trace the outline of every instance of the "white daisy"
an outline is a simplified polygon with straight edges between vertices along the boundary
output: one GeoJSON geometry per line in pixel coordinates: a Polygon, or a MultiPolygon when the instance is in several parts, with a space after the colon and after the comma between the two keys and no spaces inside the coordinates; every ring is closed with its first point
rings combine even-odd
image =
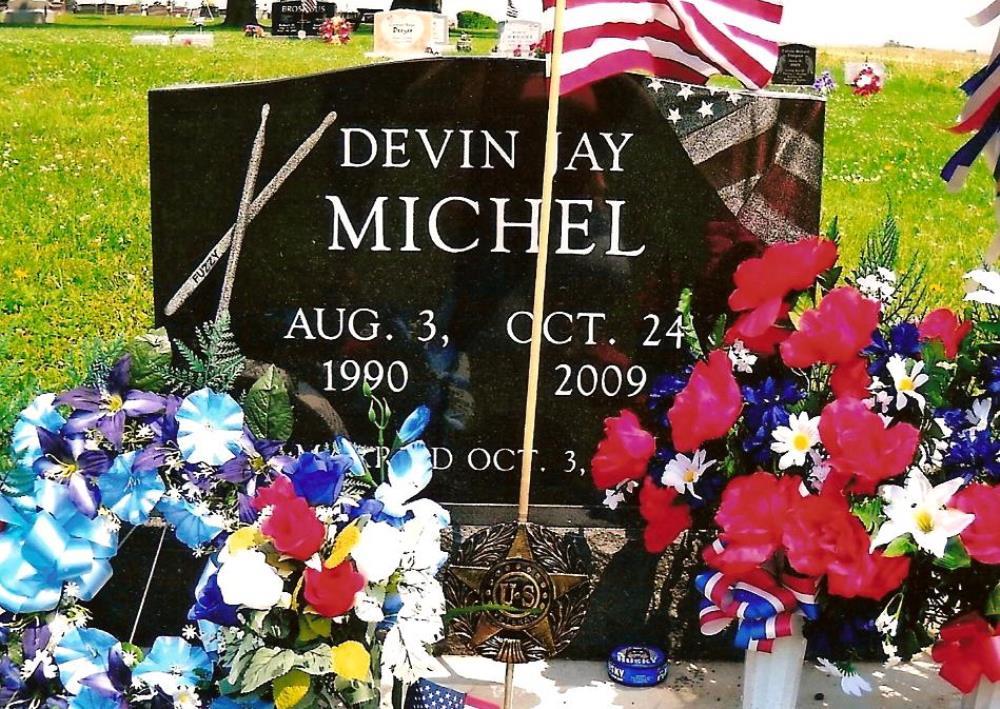
{"type": "Polygon", "coordinates": [[[836,665],[825,658],[821,657],[817,658],[819,669],[828,675],[840,678],[842,691],[850,696],[859,697],[872,691],[871,684],[855,670],[853,666],[849,664],[836,665]]]}
{"type": "Polygon", "coordinates": [[[182,630],[182,636],[186,639],[190,641],[196,639],[198,636],[198,631],[194,626],[189,624],[185,626],[182,630]]]}
{"type": "Polygon", "coordinates": [[[664,486],[671,487],[680,493],[689,492],[696,498],[701,499],[694,491],[694,487],[701,477],[717,461],[713,460],[706,461],[707,453],[703,450],[696,450],[690,458],[683,454],[679,454],[665,466],[661,481],[664,486]]]}
{"type": "Polygon", "coordinates": [[[879,267],[876,271],[857,280],[856,285],[865,297],[886,303],[891,300],[896,291],[897,276],[894,272],[883,267],[879,267]]]}
{"type": "Polygon", "coordinates": [[[736,340],[728,351],[729,358],[735,370],[742,373],[752,373],[754,366],[759,358],[747,349],[741,340],[736,340]]]}
{"type": "Polygon", "coordinates": [[[890,543],[895,539],[906,534],[911,534],[917,546],[939,558],[943,556],[949,539],[959,534],[974,521],[975,516],[947,507],[947,503],[963,484],[962,478],[956,478],[933,487],[920,469],[913,469],[906,478],[905,487],[887,485],[880,487],[880,494],[887,503],[883,508],[888,520],[882,524],[871,544],[871,549],[890,543]]]}
{"type": "Polygon", "coordinates": [[[202,705],[199,697],[193,688],[181,684],[172,695],[174,709],[199,709],[202,705]]]}
{"type": "Polygon", "coordinates": [[[771,450],[781,455],[779,462],[779,468],[783,470],[793,466],[801,466],[805,464],[807,457],[820,440],[818,428],[820,417],[810,418],[806,412],[790,415],[788,426],[780,426],[771,433],[776,442],[771,444],[771,450]]]}
{"type": "Polygon", "coordinates": [[[908,369],[906,361],[900,355],[893,355],[887,363],[886,369],[893,378],[894,387],[897,392],[895,402],[896,408],[902,410],[906,406],[908,398],[915,400],[922,412],[925,405],[925,398],[917,390],[930,379],[922,371],[924,362],[914,362],[912,368],[908,369]]]}

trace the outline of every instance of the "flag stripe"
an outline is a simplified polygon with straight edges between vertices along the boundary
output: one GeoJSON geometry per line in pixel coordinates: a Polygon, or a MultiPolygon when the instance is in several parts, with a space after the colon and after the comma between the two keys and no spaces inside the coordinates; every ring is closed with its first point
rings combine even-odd
{"type": "Polygon", "coordinates": [[[766,67],[759,64],[741,46],[709,20],[694,3],[681,0],[678,9],[678,13],[695,42],[714,65],[747,84],[759,87],[765,85],[770,79],[774,66],[766,67]]]}
{"type": "Polygon", "coordinates": [[[690,57],[689,64],[693,66],[705,65],[713,73],[718,72],[715,67],[707,64],[698,54],[689,37],[682,32],[671,30],[656,26],[656,22],[643,25],[621,24],[609,24],[599,27],[590,27],[576,30],[567,34],[564,39],[564,49],[566,53],[582,50],[588,50],[601,40],[614,39],[633,41],[640,40],[653,40],[672,44],[690,57]]]}
{"type": "Polygon", "coordinates": [[[620,73],[631,71],[646,71],[656,74],[668,73],[690,82],[704,82],[706,77],[718,72],[713,66],[686,52],[674,44],[651,38],[643,38],[632,40],[612,38],[603,38],[594,43],[591,47],[564,55],[563,93],[568,93],[592,82],[620,73]]]}

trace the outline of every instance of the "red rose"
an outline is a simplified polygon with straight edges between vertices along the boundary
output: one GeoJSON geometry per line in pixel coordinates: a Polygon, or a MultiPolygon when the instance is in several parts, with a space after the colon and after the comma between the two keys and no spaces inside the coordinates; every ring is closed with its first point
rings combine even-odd
{"type": "MultiPolygon", "coordinates": [[[[829,593],[846,598],[862,597],[878,601],[899,587],[909,574],[910,560],[909,556],[887,557],[879,550],[872,554],[865,548],[863,553],[857,557],[854,564],[841,567],[831,568],[827,575],[829,593]]],[[[862,528],[860,533],[865,539],[859,541],[867,544],[869,538],[862,528]]]]}
{"type": "Polygon", "coordinates": [[[689,382],[677,396],[668,414],[675,449],[680,452],[691,452],[697,449],[706,441],[720,438],[726,435],[739,416],[742,406],[741,392],[732,372],[732,365],[727,354],[720,349],[710,354],[707,362],[699,361],[695,366],[689,382]]]}
{"type": "Polygon", "coordinates": [[[647,477],[639,496],[640,514],[647,523],[644,533],[644,540],[647,551],[651,553],[661,553],[677,539],[682,532],[690,527],[692,523],[689,507],[685,504],[674,504],[680,494],[672,488],[659,487],[651,479],[647,477]]]}
{"type": "Polygon", "coordinates": [[[836,398],[850,398],[863,399],[868,397],[869,393],[868,388],[872,381],[867,369],[868,363],[865,358],[859,356],[846,362],[840,363],[835,366],[830,381],[832,389],[836,398]]]}
{"type": "Polygon", "coordinates": [[[765,306],[775,311],[774,301],[779,301],[792,292],[809,288],[819,275],[834,265],[837,258],[837,248],[835,242],[819,237],[815,237],[792,243],[781,243],[769,246],[759,258],[745,260],[737,269],[734,275],[735,289],[729,298],[729,307],[736,312],[760,308],[765,306]]]}
{"type": "Polygon", "coordinates": [[[840,570],[854,564],[859,555],[868,553],[869,540],[860,522],[851,512],[845,499],[838,495],[813,495],[794,501],[785,523],[782,540],[790,563],[799,573],[814,576],[826,574],[831,568],[840,570]],[[860,538],[856,533],[859,528],[861,533],[860,538]]]}
{"type": "Polygon", "coordinates": [[[333,618],[341,616],[350,611],[354,606],[355,596],[365,585],[365,578],[357,572],[353,561],[348,560],[331,569],[324,567],[320,572],[308,567],[305,572],[304,596],[313,609],[322,616],[333,618]]]}
{"type": "Polygon", "coordinates": [[[932,340],[936,339],[942,342],[947,358],[954,359],[957,355],[961,344],[972,328],[972,322],[961,322],[953,312],[945,307],[933,311],[925,316],[919,325],[919,332],[922,340],[932,340]]]}
{"type": "Polygon", "coordinates": [[[655,441],[653,436],[642,428],[636,415],[631,411],[623,410],[618,417],[605,418],[605,438],[600,442],[591,463],[593,481],[598,488],[605,489],[613,488],[624,481],[639,478],[645,474],[649,461],[655,453],[655,441]]]}
{"type": "Polygon", "coordinates": [[[326,529],[306,500],[297,497],[275,503],[271,513],[261,525],[261,532],[271,539],[276,549],[286,555],[304,561],[308,559],[320,549],[326,537],[326,529]]]}
{"type": "Polygon", "coordinates": [[[784,318],[789,310],[789,305],[779,301],[780,306],[776,318],[769,320],[770,311],[766,308],[762,308],[741,314],[727,331],[725,335],[725,342],[730,345],[739,340],[751,351],[765,356],[773,354],[779,344],[791,335],[791,331],[774,325],[775,320],[784,318]]]}
{"type": "Polygon", "coordinates": [[[782,359],[789,367],[804,368],[819,363],[835,364],[846,363],[855,359],[860,351],[871,342],[872,333],[878,326],[880,307],[878,302],[866,299],[854,288],[842,287],[831,291],[820,303],[818,308],[805,312],[799,322],[798,330],[781,344],[782,359]]]}
{"type": "Polygon", "coordinates": [[[711,564],[726,573],[739,574],[752,570],[771,557],[774,552],[782,546],[784,527],[790,509],[800,496],[801,479],[795,476],[777,477],[764,471],[733,479],[725,488],[715,520],[722,531],[720,535],[726,549],[713,557],[711,564]]]}
{"type": "Polygon", "coordinates": [[[1000,564],[1000,515],[997,511],[1000,507],[1000,488],[978,483],[967,485],[952,498],[951,505],[961,511],[975,515],[975,520],[960,533],[960,537],[971,557],[981,563],[993,565],[1000,564]]]}
{"type": "Polygon", "coordinates": [[[269,487],[259,488],[252,501],[253,505],[258,511],[270,506],[294,499],[298,497],[294,489],[293,484],[289,478],[283,475],[277,475],[269,487]]]}
{"type": "Polygon", "coordinates": [[[837,475],[833,478],[846,484],[854,478],[851,491],[871,495],[879,483],[904,472],[912,461],[919,442],[919,431],[910,424],[900,423],[888,428],[879,416],[871,411],[858,399],[839,399],[829,404],[823,409],[819,426],[820,438],[830,455],[829,465],[837,475]]]}

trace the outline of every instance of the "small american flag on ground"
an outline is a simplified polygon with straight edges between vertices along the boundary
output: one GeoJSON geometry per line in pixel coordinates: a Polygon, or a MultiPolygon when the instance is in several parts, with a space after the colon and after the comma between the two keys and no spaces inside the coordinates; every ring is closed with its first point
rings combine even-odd
{"type": "Polygon", "coordinates": [[[404,709],[500,709],[498,705],[437,684],[428,680],[422,679],[410,687],[404,709]]]}
{"type": "MultiPolygon", "coordinates": [[[[783,0],[568,0],[564,21],[564,51],[562,59],[562,93],[566,94],[595,81],[623,72],[638,71],[691,83],[704,84],[711,75],[720,73],[734,76],[747,86],[757,88],[769,83],[777,61],[777,43],[772,39],[783,14],[783,0]]],[[[543,0],[545,8],[545,25],[550,35],[554,24],[555,0],[543,0]]],[[[553,46],[549,36],[546,46],[553,46]]]]}
{"type": "Polygon", "coordinates": [[[649,95],[678,136],[688,155],[743,227],[767,243],[778,241],[793,241],[818,232],[820,217],[820,194],[822,178],[825,105],[823,101],[802,96],[777,96],[694,86],[658,79],[644,79],[649,95]]]}

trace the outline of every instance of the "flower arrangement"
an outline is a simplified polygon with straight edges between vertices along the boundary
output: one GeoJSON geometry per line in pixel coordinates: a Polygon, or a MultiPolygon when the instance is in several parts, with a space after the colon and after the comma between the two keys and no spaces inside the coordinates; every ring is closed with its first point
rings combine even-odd
{"type": "Polygon", "coordinates": [[[939,637],[944,678],[952,680],[959,666],[965,675],[955,686],[967,692],[983,675],[996,680],[998,667],[949,662],[970,636],[991,643],[996,631],[984,618],[1000,616],[1000,522],[990,509],[1000,501],[1000,443],[997,421],[1000,386],[999,297],[990,288],[1000,277],[981,270],[969,275],[985,288],[967,296],[972,305],[962,317],[945,308],[921,315],[921,268],[912,264],[897,276],[898,232],[891,217],[863,250],[858,268],[848,273],[838,262],[837,235],[772,246],[737,267],[728,310],[706,337],[696,331],[687,293],[680,308],[689,363],[656,379],[644,411],[625,411],[605,422],[606,433],[592,461],[592,477],[614,506],[636,492],[647,551],[660,554],[688,528],[716,529],[718,539],[702,551],[706,570],[696,578],[702,631],[709,636],[733,629],[738,648],[768,652],[777,638],[797,635],[804,622],[812,653],[855,694],[867,685],[853,670],[852,660],[880,653],[886,660],[907,659],[939,637]]]}
{"type": "Polygon", "coordinates": [[[862,68],[852,80],[851,84],[854,94],[860,96],[871,96],[880,93],[883,87],[883,79],[872,66],[865,64],[862,68]]]}
{"type": "Polygon", "coordinates": [[[245,37],[254,39],[263,38],[265,34],[262,26],[255,24],[247,24],[244,28],[244,35],[245,37]]]}
{"type": "Polygon", "coordinates": [[[432,479],[431,455],[420,438],[430,414],[423,406],[406,418],[390,445],[386,438],[392,414],[386,402],[372,398],[370,418],[379,430],[378,448],[359,448],[344,437],[308,451],[287,443],[293,428],[291,400],[284,382],[272,366],[236,400],[236,379],[244,364],[224,318],[200,330],[194,350],[156,331],[98,356],[84,385],[60,395],[44,394],[21,413],[12,434],[13,467],[3,475],[0,506],[0,702],[4,706],[37,706],[101,709],[140,707],[216,707],[379,706],[382,679],[396,678],[401,690],[424,674],[432,660],[427,649],[443,635],[444,596],[435,576],[446,559],[439,540],[449,515],[432,501],[417,498],[432,479]],[[156,516],[207,563],[197,588],[184,637],[158,637],[148,652],[87,625],[91,617],[82,603],[92,600],[111,577],[121,526],[146,524],[156,516]]]}
{"type": "Polygon", "coordinates": [[[350,43],[353,28],[352,24],[339,15],[332,18],[326,18],[320,27],[320,35],[323,41],[328,44],[334,44],[341,45],[350,43]]]}
{"type": "Polygon", "coordinates": [[[816,80],[813,85],[814,90],[825,96],[836,90],[836,84],[830,71],[825,69],[820,76],[816,80]]]}

